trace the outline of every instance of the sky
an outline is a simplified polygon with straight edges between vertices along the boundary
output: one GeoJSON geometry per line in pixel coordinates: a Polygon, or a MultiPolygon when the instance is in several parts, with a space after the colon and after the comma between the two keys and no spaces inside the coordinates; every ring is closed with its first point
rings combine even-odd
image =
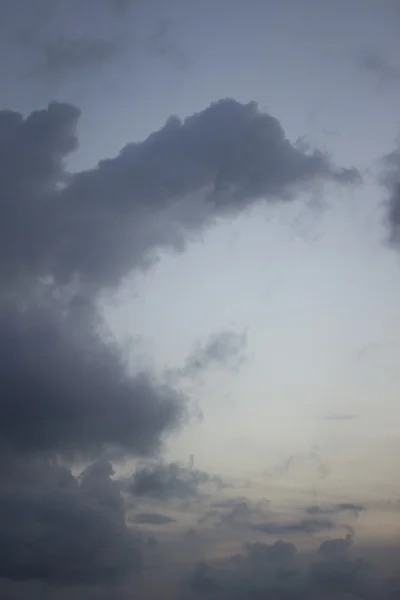
{"type": "Polygon", "coordinates": [[[400,5],[396,0],[88,0],[0,0],[0,525],[0,596],[9,599],[154,599],[397,599],[400,588],[399,376],[400,344],[400,5]]]}

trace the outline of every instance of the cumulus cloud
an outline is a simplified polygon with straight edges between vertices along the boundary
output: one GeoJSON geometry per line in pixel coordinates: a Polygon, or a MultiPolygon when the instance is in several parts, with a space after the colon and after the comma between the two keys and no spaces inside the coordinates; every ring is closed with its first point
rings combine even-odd
{"type": "Polygon", "coordinates": [[[1,206],[2,237],[1,270],[16,273],[28,271],[41,275],[51,275],[59,283],[66,283],[77,277],[96,287],[115,284],[134,267],[146,265],[160,248],[182,249],[189,235],[200,231],[219,217],[235,215],[259,199],[274,201],[291,197],[300,186],[318,178],[343,182],[353,181],[359,176],[354,169],[338,169],[319,151],[305,152],[290,144],[278,120],[259,111],[255,103],[243,105],[227,98],[182,121],[172,116],[165,126],[142,142],[128,144],[116,158],[101,161],[96,168],[73,175],[66,181],[63,160],[77,146],[76,129],[79,110],[70,105],[53,103],[45,110],[34,112],[25,119],[20,114],[10,111],[0,113],[0,142],[1,196],[7,199],[1,206]]]}
{"type": "Polygon", "coordinates": [[[177,463],[171,463],[157,462],[143,465],[138,467],[132,477],[132,481],[128,489],[134,496],[151,498],[159,500],[168,500],[176,498],[186,500],[197,496],[202,486],[210,482],[211,478],[206,472],[192,468],[188,468],[177,463]]]}

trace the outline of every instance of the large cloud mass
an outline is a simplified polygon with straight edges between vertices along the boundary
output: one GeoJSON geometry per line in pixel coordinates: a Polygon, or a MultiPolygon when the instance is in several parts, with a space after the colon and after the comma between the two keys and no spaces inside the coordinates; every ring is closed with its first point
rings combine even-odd
{"type": "MultiPolygon", "coordinates": [[[[140,565],[137,541],[125,522],[125,501],[111,479],[112,468],[104,459],[153,454],[160,448],[164,435],[180,424],[185,414],[183,398],[172,388],[155,381],[149,374],[128,369],[117,345],[106,341],[104,329],[95,309],[98,292],[116,285],[132,270],[147,266],[162,248],[182,249],[189,237],[221,217],[235,215],[258,200],[290,200],[300,186],[320,178],[343,183],[358,179],[355,170],[337,169],[321,151],[306,152],[290,143],[277,119],[260,112],[256,105],[223,100],[182,121],[172,116],[162,128],[142,142],[128,144],[115,158],[104,160],[91,170],[69,175],[64,165],[68,155],[77,148],[78,109],[68,104],[54,103],[25,117],[15,111],[0,111],[0,439],[0,538],[1,554],[0,577],[19,581],[37,580],[60,584],[95,583],[118,580],[140,565]],[[77,464],[88,467],[77,477],[77,464]]],[[[179,469],[166,474],[156,468],[136,474],[133,485],[137,494],[171,494],[175,486],[180,495],[195,493],[199,483],[196,472],[187,480],[179,469]]],[[[200,359],[206,362],[221,350],[211,346],[200,359]]]]}
{"type": "Polygon", "coordinates": [[[255,103],[244,105],[229,99],[218,102],[182,122],[172,116],[163,127],[142,142],[129,144],[115,158],[102,161],[94,169],[75,174],[67,180],[62,161],[77,145],[76,128],[79,111],[71,105],[53,103],[47,109],[33,113],[25,119],[16,112],[0,112],[0,194],[3,199],[1,207],[1,269],[3,273],[51,275],[60,283],[66,283],[76,276],[96,286],[114,284],[132,268],[145,264],[159,247],[181,247],[187,234],[201,229],[219,216],[235,214],[257,199],[287,199],[298,186],[316,178],[351,181],[358,177],[353,169],[336,169],[321,152],[305,152],[290,143],[277,119],[259,111],[255,103]]]}

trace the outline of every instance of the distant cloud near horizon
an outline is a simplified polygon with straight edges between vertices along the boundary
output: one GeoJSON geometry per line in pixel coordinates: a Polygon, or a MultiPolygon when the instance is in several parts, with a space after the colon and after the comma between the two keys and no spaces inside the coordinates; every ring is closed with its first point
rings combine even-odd
{"type": "MultiPolygon", "coordinates": [[[[217,599],[234,597],[241,598],[278,598],[302,600],[317,599],[328,597],[337,600],[363,598],[391,598],[390,592],[396,590],[396,581],[386,582],[386,589],[382,589],[382,583],[374,579],[371,573],[371,565],[363,559],[353,559],[347,556],[345,550],[341,554],[313,555],[303,558],[294,544],[279,540],[272,544],[260,542],[245,545],[240,552],[218,561],[212,562],[201,561],[196,564],[182,585],[183,596],[188,598],[211,597],[217,599]]],[[[347,540],[325,540],[320,546],[326,548],[325,544],[343,542],[350,545],[347,540]]]]}

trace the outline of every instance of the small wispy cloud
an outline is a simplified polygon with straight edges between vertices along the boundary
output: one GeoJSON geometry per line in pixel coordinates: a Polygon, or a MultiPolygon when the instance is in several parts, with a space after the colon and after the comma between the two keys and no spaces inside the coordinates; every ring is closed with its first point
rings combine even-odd
{"type": "Polygon", "coordinates": [[[270,522],[254,524],[250,526],[251,529],[270,535],[278,535],[282,536],[290,534],[311,534],[334,528],[334,523],[328,519],[301,519],[303,520],[288,522],[270,522]]]}
{"type": "Polygon", "coordinates": [[[328,414],[325,418],[326,420],[333,421],[344,421],[353,420],[357,418],[355,414],[347,413],[331,413],[333,414],[328,414]]]}
{"type": "Polygon", "coordinates": [[[182,367],[168,371],[167,375],[169,379],[174,381],[182,378],[189,379],[195,379],[199,377],[209,370],[221,370],[233,372],[237,372],[247,359],[247,338],[246,333],[239,333],[227,330],[210,335],[206,340],[197,342],[193,350],[187,357],[182,367]]]}
{"type": "Polygon", "coordinates": [[[360,67],[376,78],[378,83],[387,85],[400,84],[400,67],[395,66],[384,57],[380,52],[369,49],[362,49],[356,55],[356,61],[360,67]]]}
{"type": "Polygon", "coordinates": [[[176,522],[176,519],[163,514],[157,513],[140,513],[134,517],[133,522],[137,524],[163,525],[167,525],[176,522]]]}
{"type": "Polygon", "coordinates": [[[343,512],[351,512],[357,515],[361,512],[365,511],[366,507],[362,504],[344,503],[340,503],[334,505],[322,507],[317,505],[307,507],[306,512],[310,515],[332,515],[339,514],[343,512]]]}

